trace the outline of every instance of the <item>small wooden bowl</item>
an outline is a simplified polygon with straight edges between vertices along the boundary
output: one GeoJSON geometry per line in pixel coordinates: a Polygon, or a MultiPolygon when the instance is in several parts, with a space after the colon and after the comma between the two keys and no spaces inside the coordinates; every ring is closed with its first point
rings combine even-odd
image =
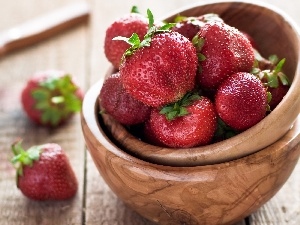
{"type": "MultiPolygon", "coordinates": [[[[103,116],[104,122],[114,137],[127,151],[144,160],[163,165],[178,166],[184,166],[205,165],[229,161],[243,157],[258,151],[275,142],[288,131],[299,114],[300,108],[300,87],[299,46],[299,32],[297,27],[291,19],[283,13],[269,5],[249,3],[242,1],[224,1],[217,1],[210,3],[202,3],[182,9],[172,13],[162,20],[172,21],[176,15],[192,16],[196,16],[208,13],[217,13],[229,24],[237,28],[250,34],[254,39],[258,45],[263,56],[267,57],[273,54],[277,54],[279,58],[286,58],[286,63],[284,69],[292,83],[289,91],[282,102],[264,119],[256,125],[236,136],[225,141],[205,146],[192,148],[180,149],[158,147],[144,142],[137,138],[126,130],[123,126],[115,121],[108,115],[103,116]]],[[[113,67],[107,71],[107,76],[114,72],[113,67]]]]}
{"type": "MultiPolygon", "coordinates": [[[[113,127],[112,134],[120,144],[130,152],[140,158],[148,161],[164,165],[177,166],[186,166],[203,165],[224,162],[242,157],[258,151],[275,142],[288,131],[299,114],[300,108],[300,78],[299,55],[300,50],[299,45],[300,41],[298,28],[290,18],[282,12],[268,5],[234,1],[214,1],[210,3],[202,3],[181,9],[162,19],[168,21],[173,21],[174,17],[179,14],[185,16],[198,16],[207,13],[214,13],[219,14],[224,21],[242,31],[249,33],[254,39],[258,45],[263,56],[267,57],[273,54],[277,54],[279,58],[286,58],[286,63],[284,69],[289,78],[292,82],[292,86],[282,102],[277,106],[275,110],[258,124],[238,135],[225,141],[201,147],[181,149],[167,148],[158,147],[144,142],[138,139],[127,131],[122,125],[117,123],[109,116],[104,116],[104,122],[109,127],[113,127]]],[[[107,71],[107,76],[114,72],[112,67],[107,71]]]]}
{"type": "Polygon", "coordinates": [[[274,196],[286,181],[297,163],[300,153],[300,119],[297,120],[292,129],[275,143],[257,152],[242,158],[222,163],[210,165],[189,167],[160,165],[142,160],[127,153],[111,136],[99,115],[97,98],[103,81],[99,81],[86,93],[81,114],[83,132],[87,147],[98,170],[112,191],[131,208],[146,218],[159,224],[173,225],[190,224],[214,225],[231,224],[239,221],[249,215],[274,196]]]}
{"type": "MultiPolygon", "coordinates": [[[[263,55],[277,54],[281,58],[285,57],[287,61],[285,71],[293,82],[289,91],[284,99],[273,112],[257,125],[234,137],[222,142],[198,148],[186,149],[174,149],[160,148],[144,143],[132,135],[121,125],[107,116],[99,116],[98,96],[105,77],[101,78],[86,94],[83,103],[81,118],[82,128],[87,147],[100,173],[113,192],[129,206],[144,217],[159,224],[195,224],[212,225],[231,224],[239,221],[250,214],[275,195],[291,174],[298,160],[300,153],[300,119],[298,119],[300,101],[299,94],[300,70],[298,66],[299,62],[299,35],[295,25],[286,15],[269,6],[241,1],[203,3],[180,11],[182,15],[197,15],[214,12],[219,14],[230,24],[251,34],[262,49],[263,55]]],[[[107,73],[113,73],[111,69],[107,73]]]]}

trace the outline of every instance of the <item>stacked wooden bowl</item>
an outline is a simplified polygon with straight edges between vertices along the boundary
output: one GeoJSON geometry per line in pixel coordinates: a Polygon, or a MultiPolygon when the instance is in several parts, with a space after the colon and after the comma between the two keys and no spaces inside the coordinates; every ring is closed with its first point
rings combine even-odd
{"type": "MultiPolygon", "coordinates": [[[[115,194],[129,206],[143,216],[159,224],[231,224],[240,220],[250,214],[276,194],[291,174],[299,158],[300,123],[297,119],[300,108],[299,88],[300,81],[299,52],[299,30],[292,20],[281,11],[270,6],[259,3],[240,1],[211,1],[181,9],[162,19],[171,21],[178,14],[186,16],[197,16],[207,13],[215,13],[220,15],[228,24],[248,33],[252,36],[260,47],[262,55],[268,56],[275,53],[281,58],[286,58],[285,72],[292,82],[290,89],[281,103],[264,119],[253,127],[230,139],[217,143],[201,147],[186,149],[175,149],[159,147],[143,142],[127,131],[123,126],[106,115],[99,115],[98,96],[103,83],[104,77],[87,92],[83,103],[82,116],[82,128],[88,149],[101,175],[115,194]]],[[[112,73],[114,69],[110,68],[107,73],[112,73]]]]}

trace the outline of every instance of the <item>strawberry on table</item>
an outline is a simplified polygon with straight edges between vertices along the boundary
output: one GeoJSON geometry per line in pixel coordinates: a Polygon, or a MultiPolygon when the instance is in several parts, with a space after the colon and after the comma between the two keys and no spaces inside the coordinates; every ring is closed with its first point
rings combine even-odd
{"type": "Polygon", "coordinates": [[[21,100],[24,110],[29,118],[37,124],[46,126],[55,127],[65,122],[75,113],[80,111],[83,97],[83,93],[80,87],[75,82],[71,75],[59,70],[48,70],[44,71],[38,72],[28,80],[21,94],[21,100]]]}
{"type": "Polygon", "coordinates": [[[135,99],[129,94],[125,90],[121,81],[119,72],[117,72],[108,77],[105,81],[101,89],[99,97],[99,103],[104,113],[108,113],[116,120],[123,124],[128,125],[132,125],[141,123],[147,120],[150,114],[150,107],[135,99]]]}
{"type": "Polygon", "coordinates": [[[120,75],[125,89],[135,98],[147,105],[157,107],[176,101],[183,97],[186,93],[194,88],[195,84],[195,79],[198,62],[195,48],[187,38],[176,32],[167,31],[172,26],[168,24],[161,27],[154,26],[153,16],[148,9],[149,25],[149,30],[142,41],[139,38],[135,33],[130,38],[118,37],[114,40],[123,40],[132,45],[125,53],[123,62],[120,67],[120,75]]]}
{"type": "Polygon", "coordinates": [[[254,63],[254,54],[252,46],[250,42],[243,33],[242,33],[237,29],[225,23],[218,21],[213,21],[211,22],[207,22],[200,30],[193,40],[194,45],[196,46],[199,59],[198,81],[201,87],[205,89],[216,89],[227,77],[236,72],[250,72],[254,63]]]}
{"type": "Polygon", "coordinates": [[[78,183],[74,172],[67,157],[62,148],[58,144],[50,143],[37,146],[33,146],[26,151],[21,146],[21,141],[17,141],[12,145],[12,149],[14,156],[12,162],[17,168],[17,186],[26,197],[35,200],[65,200],[71,198],[76,194],[78,187],[78,183]]]}
{"type": "Polygon", "coordinates": [[[106,57],[112,64],[115,68],[119,68],[120,62],[121,64],[121,59],[126,49],[127,49],[131,46],[125,42],[121,41],[111,40],[117,36],[130,37],[134,32],[141,38],[147,33],[148,27],[148,21],[145,16],[135,12],[132,9],[132,12],[121,17],[117,19],[107,28],[105,37],[104,46],[104,50],[106,57]]]}
{"type": "Polygon", "coordinates": [[[215,109],[213,103],[208,98],[200,96],[197,94],[188,93],[179,101],[173,104],[165,106],[160,110],[154,108],[151,113],[150,118],[146,123],[144,132],[146,137],[145,139],[154,141],[154,144],[162,145],[170,147],[181,148],[193,147],[208,144],[211,142],[217,127],[217,119],[215,109]]]}
{"type": "Polygon", "coordinates": [[[239,72],[232,75],[223,82],[222,83],[217,90],[216,94],[215,99],[216,110],[219,116],[226,124],[235,129],[239,131],[245,130],[256,124],[264,118],[268,109],[268,95],[266,89],[260,79],[259,79],[254,75],[250,73],[244,72],[239,72]]]}

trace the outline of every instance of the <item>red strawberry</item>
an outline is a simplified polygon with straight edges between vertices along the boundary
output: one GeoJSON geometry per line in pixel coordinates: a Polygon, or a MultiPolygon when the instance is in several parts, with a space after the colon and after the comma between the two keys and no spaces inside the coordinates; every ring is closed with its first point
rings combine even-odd
{"type": "Polygon", "coordinates": [[[246,38],[247,38],[254,49],[258,50],[258,46],[256,42],[252,36],[248,33],[243,31],[241,31],[243,35],[244,34],[246,38]]]}
{"type": "Polygon", "coordinates": [[[289,85],[285,85],[280,82],[276,88],[268,88],[268,90],[270,93],[272,97],[271,96],[271,101],[269,102],[270,110],[274,110],[276,107],[282,100],[287,93],[289,89],[290,86],[289,85]]]}
{"type": "Polygon", "coordinates": [[[153,145],[164,147],[166,146],[165,144],[161,142],[155,134],[150,123],[151,122],[146,121],[144,124],[143,131],[143,135],[142,137],[144,141],[153,145]]]}
{"type": "Polygon", "coordinates": [[[80,112],[83,96],[83,92],[75,82],[71,76],[63,71],[50,70],[36,73],[27,83],[23,90],[22,89],[21,99],[24,110],[30,119],[38,124],[53,127],[60,125],[67,120],[76,112],[80,112]]]}
{"type": "Polygon", "coordinates": [[[150,108],[141,102],[135,99],[129,94],[124,90],[123,85],[121,81],[119,73],[115,73],[108,77],[104,83],[101,89],[99,97],[99,103],[104,111],[111,115],[113,118],[123,124],[129,125],[138,124],[144,122],[149,117],[150,113],[150,108]]]}
{"type": "Polygon", "coordinates": [[[181,101],[165,107],[160,111],[158,109],[154,108],[151,113],[150,118],[146,123],[146,128],[144,132],[146,136],[146,140],[155,140],[154,144],[158,143],[169,147],[182,148],[193,147],[210,143],[217,128],[217,121],[215,109],[213,103],[208,98],[187,94],[181,101]],[[149,133],[149,139],[148,136],[148,131],[149,133]]]}
{"type": "Polygon", "coordinates": [[[168,32],[174,24],[166,24],[161,27],[154,26],[154,21],[152,13],[148,9],[149,29],[142,42],[135,32],[130,38],[118,37],[114,40],[123,40],[132,46],[124,52],[124,60],[120,67],[120,74],[125,90],[135,98],[147,105],[155,107],[164,105],[178,100],[183,97],[186,92],[194,89],[197,64],[197,58],[195,48],[187,38],[176,32],[168,32]]]}
{"type": "Polygon", "coordinates": [[[236,72],[250,72],[254,62],[254,56],[253,49],[250,42],[245,36],[245,35],[235,28],[219,21],[213,21],[205,24],[201,29],[197,35],[198,37],[193,40],[194,45],[196,46],[199,58],[200,64],[198,75],[198,82],[202,88],[211,89],[216,89],[227,77],[236,72]]]}
{"type": "Polygon", "coordinates": [[[175,22],[176,24],[172,29],[172,30],[177,32],[188,38],[191,42],[194,37],[199,31],[204,24],[209,21],[215,21],[215,20],[219,21],[223,21],[218,15],[214,14],[207,14],[197,17],[190,17],[178,16],[175,18],[175,22]]]}
{"type": "Polygon", "coordinates": [[[34,146],[25,151],[21,146],[21,142],[19,141],[12,145],[12,149],[15,156],[12,161],[17,167],[17,186],[25,196],[31,199],[38,200],[63,200],[71,198],[76,194],[78,187],[77,180],[67,157],[60,146],[54,143],[51,143],[38,146],[34,146]]]}
{"type": "Polygon", "coordinates": [[[125,89],[135,98],[147,105],[156,107],[164,105],[182,98],[184,94],[194,88],[197,65],[197,59],[195,49],[188,39],[176,32],[168,32],[156,34],[152,37],[151,45],[140,48],[135,51],[133,55],[126,57],[125,61],[120,67],[121,78],[125,89]]]}
{"type": "Polygon", "coordinates": [[[255,75],[245,72],[239,72],[232,75],[223,82],[219,87],[216,93],[215,100],[216,109],[218,114],[223,121],[228,125],[233,128],[237,130],[245,130],[249,128],[257,123],[265,117],[268,105],[267,94],[266,89],[263,84],[255,75]]]}
{"type": "Polygon", "coordinates": [[[282,68],[285,62],[285,59],[280,60],[276,66],[276,64],[278,60],[277,56],[272,55],[268,60],[271,64],[270,68],[274,68],[272,69],[265,69],[261,70],[260,65],[262,64],[258,64],[259,68],[254,68],[251,72],[260,78],[267,88],[268,92],[272,93],[271,94],[271,100],[269,103],[270,109],[273,110],[281,101],[288,91],[290,86],[290,83],[286,75],[282,72],[282,68]]]}
{"type": "Polygon", "coordinates": [[[120,63],[123,55],[126,49],[127,49],[131,46],[125,42],[117,40],[111,40],[118,36],[128,37],[129,38],[133,33],[137,33],[141,39],[147,32],[148,28],[148,23],[147,18],[137,13],[131,13],[119,18],[110,25],[106,31],[106,34],[104,44],[104,51],[107,58],[112,64],[115,68],[119,68],[120,63]]]}

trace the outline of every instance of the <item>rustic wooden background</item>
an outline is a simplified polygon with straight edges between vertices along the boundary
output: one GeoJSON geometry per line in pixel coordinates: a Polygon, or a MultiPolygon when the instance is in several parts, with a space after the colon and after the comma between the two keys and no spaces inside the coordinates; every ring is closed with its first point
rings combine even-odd
{"type": "MultiPolygon", "coordinates": [[[[150,1],[132,0],[123,1],[119,0],[86,0],[91,6],[91,16],[88,22],[44,41],[0,58],[0,224],[5,225],[80,224],[97,225],[147,225],[152,223],[142,218],[126,206],[111,192],[98,173],[85,147],[78,114],[69,123],[58,129],[48,129],[36,126],[28,120],[22,110],[19,99],[21,89],[28,78],[36,71],[48,69],[62,69],[76,76],[81,86],[86,90],[101,77],[109,66],[103,52],[103,42],[106,28],[115,18],[128,12],[132,5],[137,5],[141,12],[146,12],[147,7],[151,9],[156,19],[180,7],[198,2],[200,0],[154,0],[150,1]],[[16,187],[14,178],[15,172],[9,161],[12,155],[10,151],[10,144],[18,137],[23,137],[25,147],[48,142],[55,142],[60,144],[65,150],[77,175],[80,185],[76,197],[72,200],[60,202],[37,202],[29,200],[22,195],[16,187]]],[[[265,225],[300,225],[300,164],[298,164],[290,179],[275,197],[247,219],[238,224],[265,225]]],[[[42,14],[74,2],[70,0],[16,0],[12,1],[0,0],[0,32],[11,27],[42,14]]],[[[300,25],[300,1],[263,0],[282,9],[300,25]]]]}

